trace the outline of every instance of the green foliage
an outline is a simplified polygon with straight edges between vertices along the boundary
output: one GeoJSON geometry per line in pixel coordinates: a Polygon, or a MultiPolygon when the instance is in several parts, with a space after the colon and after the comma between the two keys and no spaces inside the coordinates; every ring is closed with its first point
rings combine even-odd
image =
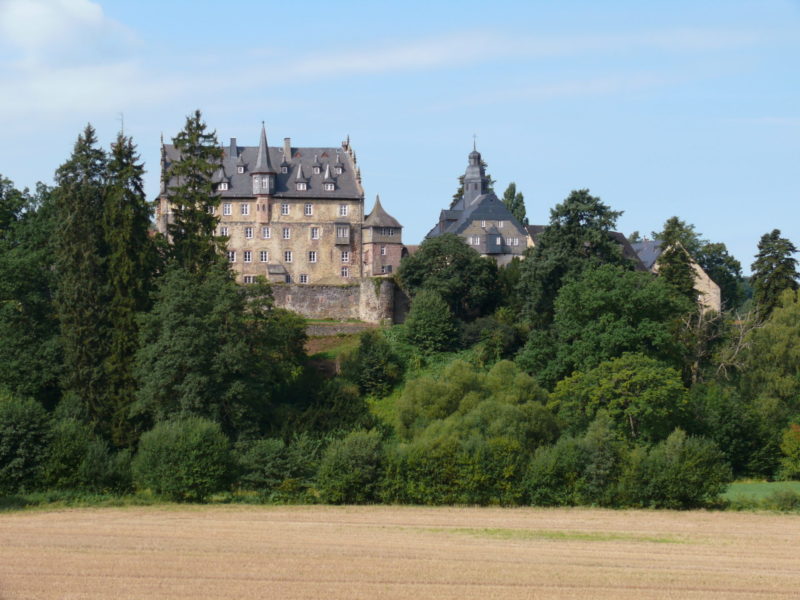
{"type": "Polygon", "coordinates": [[[622,256],[621,247],[610,234],[622,212],[613,211],[598,198],[590,195],[587,189],[571,192],[566,200],[551,210],[550,223],[538,237],[535,247],[521,266],[520,295],[524,300],[524,313],[527,318],[541,326],[546,326],[552,321],[556,296],[564,283],[579,276],[584,270],[594,268],[602,264],[613,264],[632,269],[631,263],[622,256]]]}
{"type": "Polygon", "coordinates": [[[677,293],[687,298],[693,302],[697,302],[698,292],[695,288],[695,273],[691,258],[687,252],[680,244],[664,240],[665,248],[656,261],[659,276],[666,282],[675,289],[677,293]]]}
{"type": "Polygon", "coordinates": [[[783,479],[800,479],[800,424],[792,423],[783,433],[780,448],[784,455],[781,461],[781,467],[779,475],[783,479]]]}
{"type": "Polygon", "coordinates": [[[367,330],[360,335],[360,342],[358,347],[342,359],[341,370],[343,376],[358,385],[359,389],[363,394],[374,395],[380,397],[389,393],[402,377],[403,369],[402,363],[381,331],[367,330]]]}
{"type": "Polygon", "coordinates": [[[461,345],[466,348],[477,346],[480,364],[492,364],[502,359],[510,358],[519,348],[524,340],[523,334],[519,327],[514,326],[493,316],[494,317],[481,317],[470,323],[465,324],[461,333],[461,345]]]}
{"type": "Polygon", "coordinates": [[[798,251],[791,241],[781,237],[781,230],[775,229],[770,233],[764,234],[758,244],[758,253],[755,261],[751,266],[752,271],[751,282],[755,305],[760,317],[765,320],[779,304],[781,295],[786,290],[797,291],[798,285],[797,259],[792,256],[798,251]]]}
{"type": "Polygon", "coordinates": [[[665,282],[647,273],[629,271],[612,265],[604,265],[599,268],[587,271],[579,279],[563,286],[555,303],[555,318],[551,329],[533,331],[517,359],[521,366],[548,387],[575,370],[588,370],[601,362],[621,355],[625,352],[639,352],[678,367],[682,366],[683,349],[675,337],[676,318],[692,309],[690,302],[675,293],[665,282]]]}
{"type": "Polygon", "coordinates": [[[196,111],[187,117],[184,128],[172,141],[180,157],[168,165],[163,174],[164,181],[173,209],[173,220],[168,226],[168,233],[172,242],[171,249],[172,258],[183,268],[193,273],[198,273],[220,261],[225,247],[224,238],[216,237],[215,232],[218,219],[209,209],[219,206],[219,199],[212,182],[213,175],[220,166],[223,153],[217,142],[215,132],[208,132],[200,111],[196,111]]]}
{"type": "Polygon", "coordinates": [[[742,274],[741,265],[739,261],[728,253],[725,243],[705,243],[697,257],[697,262],[706,273],[720,288],[723,309],[730,310],[740,307],[746,298],[746,288],[742,274]]]}
{"type": "Polygon", "coordinates": [[[693,385],[689,392],[689,410],[692,418],[687,422],[687,428],[693,433],[708,438],[717,444],[723,454],[725,462],[731,465],[734,476],[746,476],[769,475],[774,467],[774,458],[770,458],[769,454],[774,451],[770,441],[771,435],[760,418],[754,403],[742,397],[734,387],[717,382],[693,385]]]}
{"type": "Polygon", "coordinates": [[[50,489],[91,491],[92,492],[127,491],[131,485],[130,462],[130,453],[127,449],[115,453],[111,452],[106,441],[97,438],[88,426],[74,419],[53,421],[51,440],[48,448],[47,457],[42,468],[42,481],[50,489]]]}
{"type": "Polygon", "coordinates": [[[132,464],[134,482],[139,490],[148,489],[176,501],[202,501],[211,494],[223,489],[227,482],[231,464],[231,457],[228,440],[222,432],[218,424],[198,417],[188,417],[160,423],[141,436],[138,450],[132,464]]]}
{"type": "Polygon", "coordinates": [[[360,504],[377,501],[379,485],[382,473],[383,453],[382,441],[379,432],[374,431],[352,431],[343,439],[332,442],[326,450],[320,463],[318,475],[318,487],[323,501],[335,504],[360,504]]]}
{"type": "Polygon", "coordinates": [[[50,427],[48,415],[38,402],[28,399],[18,399],[8,396],[0,395],[0,493],[12,494],[21,491],[28,491],[40,487],[40,468],[45,459],[50,435],[50,427]]]}
{"type": "Polygon", "coordinates": [[[272,299],[268,287],[237,285],[226,267],[216,264],[203,273],[194,273],[172,265],[167,271],[154,295],[153,309],[140,318],[141,341],[134,370],[139,384],[134,412],[139,418],[153,422],[179,414],[192,414],[218,421],[229,434],[257,433],[267,425],[271,396],[275,389],[300,374],[304,353],[304,323],[300,318],[272,307],[272,299]]]}
{"type": "Polygon", "coordinates": [[[607,411],[610,420],[621,434],[631,440],[654,442],[666,438],[673,429],[685,421],[687,404],[686,392],[678,372],[656,360],[640,354],[628,353],[619,358],[604,362],[589,371],[576,373],[558,383],[551,397],[551,404],[568,431],[577,432],[583,430],[595,417],[600,410],[607,411]]]}
{"type": "Polygon", "coordinates": [[[415,297],[405,323],[405,333],[408,341],[424,353],[429,353],[447,350],[453,347],[457,341],[458,331],[457,323],[448,305],[438,293],[431,290],[423,289],[415,297]]]}
{"type": "Polygon", "coordinates": [[[83,400],[90,421],[97,430],[107,433],[112,421],[113,407],[107,402],[108,376],[104,366],[110,351],[111,331],[108,308],[112,293],[109,283],[107,256],[108,250],[103,229],[103,219],[106,189],[107,157],[98,147],[94,129],[88,125],[75,144],[72,155],[56,172],[55,208],[57,224],[54,235],[55,268],[57,283],[54,305],[60,324],[61,340],[64,352],[64,388],[83,400]]]}
{"type": "Polygon", "coordinates": [[[0,388],[18,397],[32,397],[50,408],[56,403],[61,393],[60,386],[62,359],[58,322],[54,314],[52,300],[55,284],[54,255],[52,251],[51,242],[56,224],[52,190],[39,183],[35,194],[14,189],[12,182],[0,176],[0,388]]]}
{"type": "Polygon", "coordinates": [[[152,209],[145,196],[143,181],[144,170],[131,139],[119,134],[113,147],[108,165],[108,179],[103,216],[104,236],[108,251],[108,272],[111,297],[108,309],[110,328],[110,352],[104,365],[108,382],[108,396],[106,402],[113,407],[111,434],[114,443],[120,446],[130,445],[134,440],[134,434],[127,423],[128,412],[134,400],[135,381],[132,373],[135,353],[138,346],[138,330],[136,316],[149,308],[149,295],[157,265],[157,251],[149,232],[152,209]]]}
{"type": "Polygon", "coordinates": [[[502,202],[520,224],[524,226],[528,226],[528,220],[526,216],[526,210],[524,202],[524,197],[522,192],[516,192],[516,183],[510,182],[503,195],[502,202]]]}
{"type": "Polygon", "coordinates": [[[676,429],[670,436],[647,451],[640,449],[631,454],[620,481],[622,502],[628,505],[659,508],[683,509],[700,507],[715,501],[725,489],[731,478],[730,470],[716,444],[703,438],[687,436],[683,430],[676,429]]]}
{"type": "Polygon", "coordinates": [[[497,301],[496,293],[498,272],[496,264],[493,259],[482,257],[460,237],[453,234],[446,234],[424,240],[417,252],[403,259],[398,272],[397,277],[402,287],[414,298],[423,290],[434,291],[442,297],[454,315],[461,319],[472,319],[491,312],[497,301]]]}

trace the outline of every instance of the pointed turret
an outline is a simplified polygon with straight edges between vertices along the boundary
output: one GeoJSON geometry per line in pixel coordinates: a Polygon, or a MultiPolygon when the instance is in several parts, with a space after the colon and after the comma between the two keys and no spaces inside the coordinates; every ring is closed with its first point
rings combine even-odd
{"type": "Polygon", "coordinates": [[[473,142],[473,151],[468,154],[468,165],[464,175],[463,186],[463,195],[464,207],[468,207],[473,200],[487,192],[488,188],[488,179],[485,174],[485,170],[481,155],[475,148],[475,142],[473,142]]]}
{"type": "Polygon", "coordinates": [[[381,204],[379,195],[377,195],[373,208],[369,215],[366,218],[363,225],[365,227],[383,227],[402,228],[401,224],[384,210],[381,204]]]}
{"type": "Polygon", "coordinates": [[[275,171],[272,166],[269,155],[269,151],[264,123],[262,121],[262,127],[260,140],[256,162],[252,172],[255,174],[275,174],[275,171]]]}
{"type": "Polygon", "coordinates": [[[307,182],[308,178],[304,175],[303,170],[301,162],[299,165],[298,163],[298,168],[296,173],[295,180],[298,182],[307,182]]]}

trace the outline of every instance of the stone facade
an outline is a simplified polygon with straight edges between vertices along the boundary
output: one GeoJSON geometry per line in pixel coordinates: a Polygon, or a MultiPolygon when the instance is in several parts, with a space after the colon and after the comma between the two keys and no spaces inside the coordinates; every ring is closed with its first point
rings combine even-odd
{"type": "MultiPolygon", "coordinates": [[[[224,150],[222,162],[213,180],[220,198],[218,210],[218,235],[227,237],[228,256],[239,282],[249,283],[262,276],[275,283],[320,284],[334,285],[358,282],[362,277],[392,272],[399,266],[402,228],[396,221],[385,241],[368,227],[369,247],[365,248],[361,229],[365,224],[364,193],[355,154],[348,139],[338,148],[296,148],[286,137],[282,148],[269,147],[263,125],[258,147],[240,147],[234,138],[224,150]]],[[[156,208],[157,229],[165,233],[174,213],[168,193],[175,182],[164,182],[156,208]]],[[[162,144],[162,173],[179,155],[175,146],[162,144]]]]}
{"type": "Polygon", "coordinates": [[[273,286],[273,293],[277,305],[298,313],[308,318],[346,320],[350,319],[382,324],[394,322],[396,286],[393,280],[388,278],[363,278],[350,285],[315,285],[285,284],[273,286]]]}

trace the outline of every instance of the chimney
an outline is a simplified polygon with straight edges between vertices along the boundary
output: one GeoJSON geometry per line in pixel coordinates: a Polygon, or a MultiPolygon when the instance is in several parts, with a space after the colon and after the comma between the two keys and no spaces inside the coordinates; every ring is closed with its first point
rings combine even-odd
{"type": "Polygon", "coordinates": [[[238,151],[237,142],[236,138],[230,138],[229,159],[238,159],[238,151]]]}
{"type": "Polygon", "coordinates": [[[284,138],[283,148],[284,160],[288,162],[291,160],[291,140],[288,136],[284,138]]]}

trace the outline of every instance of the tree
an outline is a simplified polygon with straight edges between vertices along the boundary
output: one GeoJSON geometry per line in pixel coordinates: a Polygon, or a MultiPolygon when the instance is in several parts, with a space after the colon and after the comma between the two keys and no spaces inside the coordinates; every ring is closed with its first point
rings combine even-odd
{"type": "Polygon", "coordinates": [[[739,307],[745,299],[745,290],[740,261],[729,254],[724,243],[708,243],[703,246],[697,259],[699,265],[706,273],[720,288],[723,309],[729,310],[739,307]]]}
{"type": "Polygon", "coordinates": [[[326,450],[320,462],[318,476],[320,493],[324,501],[336,504],[360,504],[377,501],[383,458],[382,440],[378,432],[374,431],[352,431],[343,439],[334,441],[326,450]]]}
{"type": "Polygon", "coordinates": [[[173,209],[174,221],[167,226],[172,245],[172,258],[181,266],[189,271],[198,272],[218,261],[225,248],[223,239],[214,235],[218,219],[212,210],[219,206],[219,197],[216,193],[212,181],[215,171],[220,168],[222,150],[218,145],[215,132],[208,132],[205,124],[201,119],[201,112],[197,110],[187,118],[184,128],[172,141],[179,154],[178,159],[168,165],[163,175],[173,209]]]}
{"type": "Polygon", "coordinates": [[[759,315],[762,319],[766,319],[778,304],[782,292],[787,289],[798,290],[798,281],[797,260],[792,256],[798,251],[793,243],[786,238],[782,238],[780,230],[775,229],[771,232],[763,235],[758,244],[758,253],[755,261],[751,266],[752,271],[751,284],[753,288],[755,305],[759,315]]]}
{"type": "Polygon", "coordinates": [[[658,258],[656,263],[659,275],[680,294],[686,297],[693,302],[697,302],[698,292],[695,288],[695,273],[693,265],[693,257],[698,253],[702,243],[694,232],[694,226],[687,225],[676,217],[672,217],[665,224],[664,230],[658,234],[662,244],[662,252],[658,258]]]}
{"type": "Polygon", "coordinates": [[[144,172],[132,140],[120,134],[113,146],[108,166],[108,179],[103,218],[105,242],[108,249],[108,274],[111,291],[111,299],[108,307],[110,330],[110,352],[105,362],[108,384],[108,401],[113,410],[111,427],[112,439],[118,445],[128,445],[133,441],[127,425],[128,410],[134,399],[135,384],[133,373],[134,356],[138,346],[137,315],[149,308],[149,297],[156,268],[156,250],[149,233],[151,210],[144,193],[142,176],[144,172]]]}
{"type": "Polygon", "coordinates": [[[271,402],[279,389],[301,373],[305,338],[302,319],[272,306],[272,297],[267,285],[239,286],[225,264],[217,263],[202,273],[188,271],[174,264],[168,268],[155,292],[153,309],[140,317],[140,347],[136,355],[135,375],[138,383],[133,413],[144,425],[180,415],[200,416],[219,422],[229,436],[257,434],[267,426],[271,402]]]}
{"type": "Polygon", "coordinates": [[[700,237],[693,224],[689,224],[675,216],[668,218],[661,231],[651,233],[653,239],[665,241],[670,244],[679,243],[692,258],[697,257],[702,249],[708,242],[704,239],[700,237]]]}
{"type": "Polygon", "coordinates": [[[569,431],[577,433],[586,428],[601,410],[606,411],[617,430],[630,440],[653,442],[666,438],[673,429],[683,423],[686,417],[687,401],[686,390],[683,386],[679,372],[659,361],[640,354],[629,353],[604,363],[584,373],[576,373],[558,383],[551,397],[550,404],[569,431]]]}
{"type": "Polygon", "coordinates": [[[403,259],[397,275],[402,287],[413,297],[423,289],[434,291],[439,294],[456,317],[469,320],[491,312],[497,302],[497,288],[498,270],[495,262],[491,258],[482,257],[461,238],[453,234],[445,234],[423,241],[417,252],[403,259]]]}
{"type": "Polygon", "coordinates": [[[414,297],[410,311],[405,322],[405,330],[408,341],[426,353],[442,351],[453,347],[458,337],[458,330],[455,318],[447,304],[438,293],[432,290],[424,289],[414,297]]]}
{"type": "Polygon", "coordinates": [[[598,198],[590,195],[587,189],[572,192],[566,200],[551,210],[550,223],[540,235],[533,250],[521,266],[522,270],[520,281],[521,296],[525,299],[524,312],[529,319],[541,326],[549,325],[553,317],[553,304],[560,288],[565,282],[578,276],[586,269],[608,263],[632,268],[631,262],[623,257],[620,246],[610,235],[621,212],[613,211],[598,198]]]}
{"type": "Polygon", "coordinates": [[[503,195],[502,201],[517,221],[524,226],[528,226],[528,220],[526,216],[526,210],[524,202],[524,197],[522,193],[516,191],[516,184],[512,181],[508,186],[503,195]]]}
{"type": "Polygon", "coordinates": [[[39,183],[35,194],[15,189],[12,182],[0,176],[0,387],[19,397],[32,397],[51,409],[62,395],[60,385],[62,361],[58,322],[53,312],[53,297],[55,285],[54,254],[51,246],[56,224],[52,190],[39,183]]]}
{"type": "Polygon", "coordinates": [[[344,377],[357,384],[361,392],[367,394],[373,394],[380,397],[386,395],[402,376],[403,366],[384,336],[382,332],[369,330],[361,333],[359,346],[342,360],[341,370],[344,377]]]}
{"type": "Polygon", "coordinates": [[[103,219],[105,202],[107,158],[104,152],[97,147],[94,129],[89,124],[78,138],[71,156],[56,172],[55,208],[57,224],[54,237],[55,266],[57,282],[54,306],[60,323],[61,341],[64,353],[64,388],[83,402],[92,425],[107,436],[113,410],[108,401],[108,386],[105,362],[109,356],[111,333],[108,308],[112,294],[108,274],[108,250],[104,236],[103,219]]]}
{"type": "Polygon", "coordinates": [[[675,335],[679,317],[692,310],[692,305],[660,278],[653,277],[650,273],[629,271],[619,266],[605,265],[586,272],[576,280],[563,286],[555,302],[555,317],[551,328],[546,330],[533,330],[525,347],[518,355],[517,362],[543,384],[552,387],[560,379],[576,370],[585,371],[626,352],[638,352],[663,361],[676,368],[681,369],[684,349],[675,335]]]}

